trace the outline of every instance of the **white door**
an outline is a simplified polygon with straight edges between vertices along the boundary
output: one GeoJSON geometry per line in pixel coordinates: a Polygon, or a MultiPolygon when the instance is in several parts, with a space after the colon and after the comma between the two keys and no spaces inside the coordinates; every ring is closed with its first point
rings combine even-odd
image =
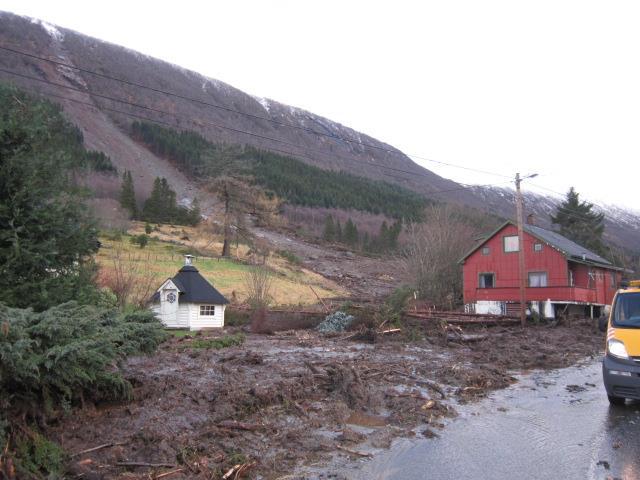
{"type": "Polygon", "coordinates": [[[177,312],[178,314],[178,292],[174,289],[166,289],[161,292],[161,303],[160,316],[163,323],[169,327],[176,327],[180,326],[178,323],[177,312]]]}

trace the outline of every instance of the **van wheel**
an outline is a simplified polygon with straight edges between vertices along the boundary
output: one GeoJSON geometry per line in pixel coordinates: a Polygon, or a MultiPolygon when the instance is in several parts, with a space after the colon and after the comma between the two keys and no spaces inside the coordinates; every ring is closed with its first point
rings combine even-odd
{"type": "Polygon", "coordinates": [[[611,405],[618,406],[623,406],[625,403],[626,398],[617,397],[609,395],[608,394],[608,399],[611,405]]]}

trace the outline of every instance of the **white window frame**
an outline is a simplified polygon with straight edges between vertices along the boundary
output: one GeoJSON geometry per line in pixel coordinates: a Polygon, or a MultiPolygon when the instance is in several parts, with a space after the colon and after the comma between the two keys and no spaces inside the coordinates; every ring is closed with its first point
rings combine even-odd
{"type": "Polygon", "coordinates": [[[508,236],[504,236],[503,239],[503,251],[506,253],[513,253],[518,252],[520,248],[519,243],[519,239],[518,235],[510,235],[508,236]],[[511,242],[515,244],[516,245],[510,245],[508,250],[508,243],[511,242]]]}
{"type": "Polygon", "coordinates": [[[480,272],[478,275],[478,288],[495,288],[496,286],[496,274],[493,272],[480,272]],[[485,276],[489,276],[489,274],[492,278],[492,284],[490,287],[486,286],[482,286],[482,278],[485,276]]]}
{"type": "Polygon", "coordinates": [[[200,305],[199,314],[201,316],[214,316],[215,314],[215,305],[200,305]]]}
{"type": "Polygon", "coordinates": [[[543,244],[539,242],[535,242],[537,243],[534,243],[533,248],[534,252],[542,252],[544,247],[543,248],[543,244]]]}
{"type": "Polygon", "coordinates": [[[489,255],[490,255],[490,247],[488,246],[483,246],[481,250],[482,255],[486,256],[489,255]]]}
{"type": "Polygon", "coordinates": [[[528,272],[528,287],[535,288],[542,288],[548,286],[548,276],[547,272],[543,271],[536,271],[534,272],[528,272]],[[540,279],[537,285],[532,285],[532,276],[540,279]]]}

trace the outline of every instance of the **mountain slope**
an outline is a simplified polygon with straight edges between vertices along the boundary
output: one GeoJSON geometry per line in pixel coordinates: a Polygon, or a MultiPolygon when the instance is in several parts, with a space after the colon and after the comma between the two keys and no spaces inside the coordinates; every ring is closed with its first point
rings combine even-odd
{"type": "MultiPolygon", "coordinates": [[[[42,81],[0,72],[0,79],[11,81],[24,88],[39,92],[62,104],[69,119],[82,128],[87,148],[105,152],[120,170],[128,169],[133,171],[138,195],[146,197],[156,176],[165,176],[184,204],[198,195],[206,209],[208,197],[186,176],[167,161],[131,139],[127,133],[131,122],[137,119],[147,119],[180,129],[194,130],[213,142],[250,145],[280,153],[286,152],[307,163],[324,169],[341,170],[373,179],[396,183],[428,197],[435,192],[446,191],[432,196],[438,200],[458,202],[508,217],[513,217],[512,191],[499,189],[461,189],[459,184],[439,176],[415,163],[407,156],[393,147],[326,118],[271,100],[253,97],[229,85],[157,59],[65,29],[27,18],[0,12],[0,45],[55,60],[88,71],[80,71],[33,58],[0,50],[0,68],[42,81]],[[130,83],[118,82],[86,72],[92,71],[125,80],[130,83]],[[178,95],[172,96],[134,85],[142,85],[178,95]],[[125,104],[104,98],[105,96],[130,102],[125,104]],[[41,81],[57,83],[70,88],[49,85],[41,81]]],[[[607,226],[612,239],[630,248],[636,248],[640,237],[638,215],[627,212],[628,219],[612,215],[607,226]]],[[[99,195],[112,199],[118,187],[117,181],[102,178],[93,183],[99,195]]],[[[553,200],[541,196],[531,203],[531,209],[546,217],[553,200]]]]}

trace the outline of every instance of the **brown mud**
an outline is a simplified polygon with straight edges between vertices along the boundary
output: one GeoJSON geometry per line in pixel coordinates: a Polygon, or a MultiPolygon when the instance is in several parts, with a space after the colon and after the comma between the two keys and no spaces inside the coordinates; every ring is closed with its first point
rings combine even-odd
{"type": "Polygon", "coordinates": [[[447,418],[455,416],[456,403],[475,400],[514,382],[513,373],[534,369],[565,367],[587,356],[599,355],[604,339],[591,322],[583,321],[568,326],[490,327],[465,329],[465,333],[486,334],[484,340],[467,343],[446,342],[440,327],[404,323],[401,333],[373,336],[374,343],[357,342],[352,332],[327,338],[311,330],[284,331],[271,335],[248,334],[243,345],[216,350],[196,349],[191,343],[219,333],[170,340],[153,356],[132,358],[121,368],[134,387],[134,398],[128,403],[87,407],[73,412],[46,432],[71,455],[68,478],[140,479],[299,478],[293,475],[299,465],[322,464],[338,453],[356,459],[374,455],[377,449],[388,448],[395,437],[421,435],[429,438],[443,434],[447,418]]]}

